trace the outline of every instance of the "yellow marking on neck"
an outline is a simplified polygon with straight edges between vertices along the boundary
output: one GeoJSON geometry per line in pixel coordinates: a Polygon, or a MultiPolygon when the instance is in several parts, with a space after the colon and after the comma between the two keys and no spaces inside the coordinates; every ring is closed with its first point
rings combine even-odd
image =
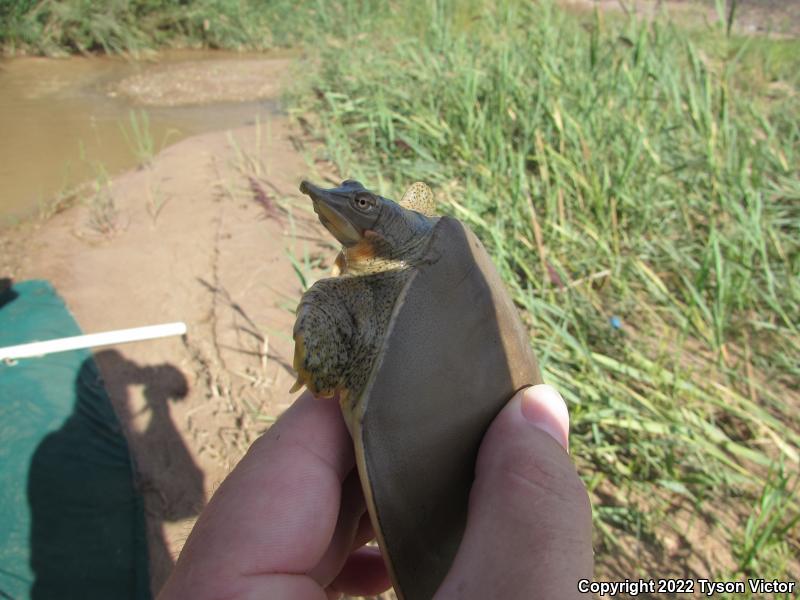
{"type": "Polygon", "coordinates": [[[376,249],[374,243],[374,238],[365,234],[359,242],[353,246],[345,248],[344,252],[347,260],[348,265],[350,265],[371,259],[375,257],[376,249]]]}

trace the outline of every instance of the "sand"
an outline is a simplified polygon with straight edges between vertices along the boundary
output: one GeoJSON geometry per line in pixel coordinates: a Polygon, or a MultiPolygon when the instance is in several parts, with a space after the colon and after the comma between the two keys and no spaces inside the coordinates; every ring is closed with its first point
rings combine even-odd
{"type": "Polygon", "coordinates": [[[282,80],[292,62],[288,59],[250,57],[238,60],[232,65],[231,60],[190,61],[155,66],[124,79],[113,87],[113,93],[127,96],[138,104],[146,106],[179,106],[228,102],[243,102],[273,98],[280,92],[282,80]]]}

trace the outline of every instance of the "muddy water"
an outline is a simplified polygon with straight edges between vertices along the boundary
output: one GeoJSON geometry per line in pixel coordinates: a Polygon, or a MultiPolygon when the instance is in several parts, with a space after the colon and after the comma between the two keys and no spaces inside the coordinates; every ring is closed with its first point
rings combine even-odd
{"type": "MultiPolygon", "coordinates": [[[[237,127],[259,119],[263,121],[277,110],[277,85],[265,86],[263,81],[252,81],[253,93],[247,93],[247,82],[233,82],[238,95],[203,94],[209,87],[198,74],[207,66],[213,80],[219,81],[218,72],[235,73],[238,67],[247,73],[244,79],[255,80],[259,72],[253,61],[266,61],[265,55],[251,56],[213,52],[183,52],[161,55],[157,61],[133,62],[117,58],[70,58],[66,59],[18,58],[0,61],[0,226],[37,212],[41,204],[82,182],[115,174],[136,166],[138,162],[130,118],[132,110],[141,126],[143,110],[146,115],[146,131],[156,151],[185,137],[203,132],[237,127]],[[193,98],[188,104],[168,106],[158,89],[166,80],[193,98]],[[193,75],[177,82],[184,71],[193,75]],[[125,95],[132,89],[142,94],[125,95]],[[148,80],[151,70],[157,76],[148,80]]],[[[275,78],[276,68],[267,68],[265,78],[275,78]]]]}

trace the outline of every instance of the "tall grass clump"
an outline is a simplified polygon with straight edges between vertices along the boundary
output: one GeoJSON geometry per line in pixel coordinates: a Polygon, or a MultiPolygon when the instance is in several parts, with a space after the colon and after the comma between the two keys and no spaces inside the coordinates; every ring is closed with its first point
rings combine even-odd
{"type": "Polygon", "coordinates": [[[75,53],[139,54],[144,51],[166,46],[242,49],[261,49],[273,46],[270,26],[274,24],[273,13],[282,7],[250,0],[107,0],[100,2],[89,0],[0,0],[0,47],[6,54],[25,53],[56,55],[75,53]]]}
{"type": "Polygon", "coordinates": [[[331,43],[357,35],[359,26],[377,15],[387,14],[390,4],[387,0],[343,0],[339,2],[282,0],[135,0],[0,0],[0,53],[8,55],[29,53],[54,56],[69,54],[124,54],[135,55],[165,47],[201,47],[213,49],[258,50],[307,44],[331,43]],[[343,19],[341,15],[353,15],[353,19],[343,19]]]}
{"type": "MultiPolygon", "coordinates": [[[[343,177],[356,177],[396,199],[414,179],[432,183],[443,212],[466,221],[486,244],[525,319],[548,381],[558,386],[572,408],[574,456],[594,498],[600,564],[621,552],[638,565],[640,547],[619,540],[631,535],[658,557],[683,555],[671,540],[691,545],[695,559],[672,560],[661,571],[739,576],[768,561],[773,548],[798,556],[797,503],[792,495],[798,468],[800,379],[800,113],[796,82],[754,78],[768,53],[754,53],[749,44],[712,28],[702,39],[664,21],[606,20],[599,14],[578,19],[545,2],[392,2],[379,12],[359,11],[360,2],[319,10],[318,19],[333,36],[311,60],[291,99],[296,111],[314,124],[324,152],[343,177]],[[776,486],[772,474],[778,461],[786,463],[787,480],[776,486]],[[754,505],[771,509],[764,518],[752,518],[754,505]]],[[[789,71],[796,74],[799,52],[792,53],[789,71]]],[[[797,578],[797,561],[782,562],[797,578]]]]}

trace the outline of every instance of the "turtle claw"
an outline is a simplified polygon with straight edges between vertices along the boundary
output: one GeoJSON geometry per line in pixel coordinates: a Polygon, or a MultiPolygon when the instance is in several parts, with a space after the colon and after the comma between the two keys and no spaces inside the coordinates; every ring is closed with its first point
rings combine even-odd
{"type": "Polygon", "coordinates": [[[297,375],[296,380],[289,391],[289,393],[294,393],[300,390],[304,385],[311,390],[309,384],[312,378],[304,367],[305,364],[306,352],[304,340],[302,334],[295,334],[295,350],[293,360],[293,367],[297,375]]]}
{"type": "Polygon", "coordinates": [[[288,392],[291,394],[300,390],[305,386],[312,394],[316,398],[333,398],[336,394],[335,390],[331,390],[327,389],[323,390],[316,390],[310,382],[305,379],[303,375],[298,375],[295,382],[288,392]]]}
{"type": "Polygon", "coordinates": [[[304,338],[302,334],[298,333],[295,337],[295,350],[293,362],[293,367],[297,374],[296,380],[288,393],[294,393],[300,390],[304,386],[317,398],[333,398],[336,394],[336,389],[316,389],[319,384],[318,378],[313,377],[311,373],[305,368],[306,362],[306,347],[304,338]]]}
{"type": "Polygon", "coordinates": [[[306,384],[302,377],[298,375],[295,382],[292,386],[289,391],[290,395],[300,390],[306,384]]]}

